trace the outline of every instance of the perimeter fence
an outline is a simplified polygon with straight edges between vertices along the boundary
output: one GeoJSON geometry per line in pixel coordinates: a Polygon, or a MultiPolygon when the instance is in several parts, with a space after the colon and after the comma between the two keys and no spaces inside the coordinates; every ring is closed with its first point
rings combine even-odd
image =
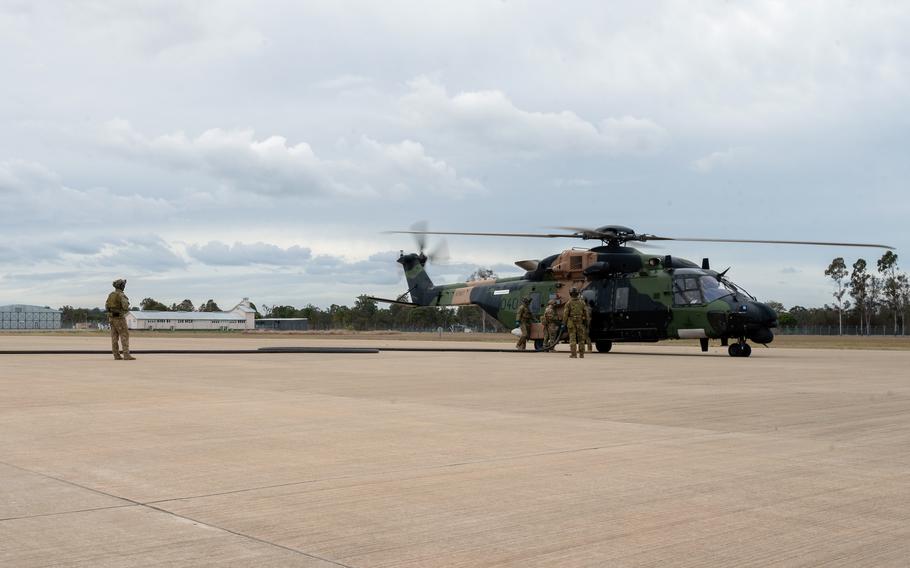
{"type": "Polygon", "coordinates": [[[894,329],[893,325],[875,325],[861,328],[857,325],[844,325],[842,329],[842,334],[839,330],[839,325],[829,325],[801,326],[775,328],[773,332],[777,335],[816,335],[835,336],[839,335],[852,336],[905,336],[904,330],[899,326],[898,333],[894,333],[894,329]]]}

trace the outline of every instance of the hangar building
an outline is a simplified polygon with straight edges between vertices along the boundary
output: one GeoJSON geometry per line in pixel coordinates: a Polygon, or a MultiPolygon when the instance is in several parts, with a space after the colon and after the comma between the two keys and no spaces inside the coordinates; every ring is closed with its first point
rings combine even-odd
{"type": "Polygon", "coordinates": [[[62,311],[45,307],[19,304],[15,305],[0,306],[0,329],[8,330],[13,329],[60,329],[62,311]]]}
{"type": "Polygon", "coordinates": [[[222,312],[149,311],[131,311],[126,314],[127,325],[129,329],[148,330],[213,330],[217,331],[240,330],[250,330],[255,328],[255,312],[252,308],[248,298],[245,298],[230,311],[222,312]]]}

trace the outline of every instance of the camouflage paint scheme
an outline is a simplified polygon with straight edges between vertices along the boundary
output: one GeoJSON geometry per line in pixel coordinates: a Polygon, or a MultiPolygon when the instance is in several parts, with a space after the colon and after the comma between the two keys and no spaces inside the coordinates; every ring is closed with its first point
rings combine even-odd
{"type": "Polygon", "coordinates": [[[701,267],[685,259],[644,253],[628,246],[597,246],[589,250],[570,249],[539,261],[522,261],[516,264],[528,270],[524,276],[446,285],[434,286],[424,269],[427,258],[421,254],[402,254],[398,261],[404,269],[413,303],[423,306],[477,305],[508,328],[514,327],[516,312],[523,297],[530,296],[532,313],[541,315],[549,299],[556,299],[559,318],[569,298],[569,290],[575,286],[592,305],[591,337],[599,351],[609,351],[612,343],[630,341],[653,342],[665,339],[697,338],[702,340],[702,349],[707,350],[707,339],[721,339],[724,345],[731,338],[743,345],[747,339],[765,345],[773,340],[771,329],[777,326],[776,313],[715,271],[709,269],[706,260],[701,267]]]}

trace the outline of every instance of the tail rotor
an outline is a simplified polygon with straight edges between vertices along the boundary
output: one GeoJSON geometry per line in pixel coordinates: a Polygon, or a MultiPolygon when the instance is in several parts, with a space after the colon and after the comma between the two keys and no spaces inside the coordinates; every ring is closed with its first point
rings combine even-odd
{"type": "Polygon", "coordinates": [[[428,240],[427,236],[428,230],[428,223],[425,221],[418,221],[411,226],[410,230],[414,236],[418,249],[418,254],[423,257],[435,263],[446,263],[449,259],[449,248],[445,238],[440,239],[432,249],[428,249],[428,240]]]}

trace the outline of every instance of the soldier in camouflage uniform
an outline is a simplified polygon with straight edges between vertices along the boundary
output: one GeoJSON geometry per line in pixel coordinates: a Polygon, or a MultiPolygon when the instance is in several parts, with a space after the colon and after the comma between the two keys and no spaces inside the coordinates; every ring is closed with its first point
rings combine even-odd
{"type": "Polygon", "coordinates": [[[533,321],[533,314],[530,309],[531,297],[524,297],[521,304],[516,314],[516,319],[521,331],[521,335],[516,345],[517,349],[521,350],[525,350],[527,341],[530,335],[531,324],[533,321]]]}
{"type": "Polygon", "coordinates": [[[584,325],[580,351],[583,353],[585,343],[587,346],[587,351],[592,353],[593,349],[590,337],[590,329],[592,317],[592,311],[590,303],[586,299],[582,298],[582,302],[584,303],[585,311],[585,325],[584,325]]]}
{"type": "Polygon", "coordinates": [[[586,315],[584,302],[579,296],[578,290],[575,288],[570,289],[570,300],[566,305],[563,314],[563,321],[567,326],[569,336],[570,350],[570,358],[584,357],[584,343],[582,343],[586,315]],[[581,342],[581,349],[579,355],[577,355],[577,344],[581,342]]]}
{"type": "Polygon", "coordinates": [[[544,345],[548,346],[556,341],[556,337],[555,336],[558,331],[559,319],[556,310],[556,301],[551,299],[548,303],[541,320],[544,328],[544,345]]]}
{"type": "Polygon", "coordinates": [[[129,351],[129,333],[125,317],[127,311],[129,311],[129,300],[124,291],[126,283],[126,279],[118,279],[113,282],[114,291],[109,294],[105,306],[108,313],[111,329],[112,349],[113,355],[116,360],[134,360],[129,351]],[[122,347],[122,357],[121,354],[121,345],[122,347]]]}

